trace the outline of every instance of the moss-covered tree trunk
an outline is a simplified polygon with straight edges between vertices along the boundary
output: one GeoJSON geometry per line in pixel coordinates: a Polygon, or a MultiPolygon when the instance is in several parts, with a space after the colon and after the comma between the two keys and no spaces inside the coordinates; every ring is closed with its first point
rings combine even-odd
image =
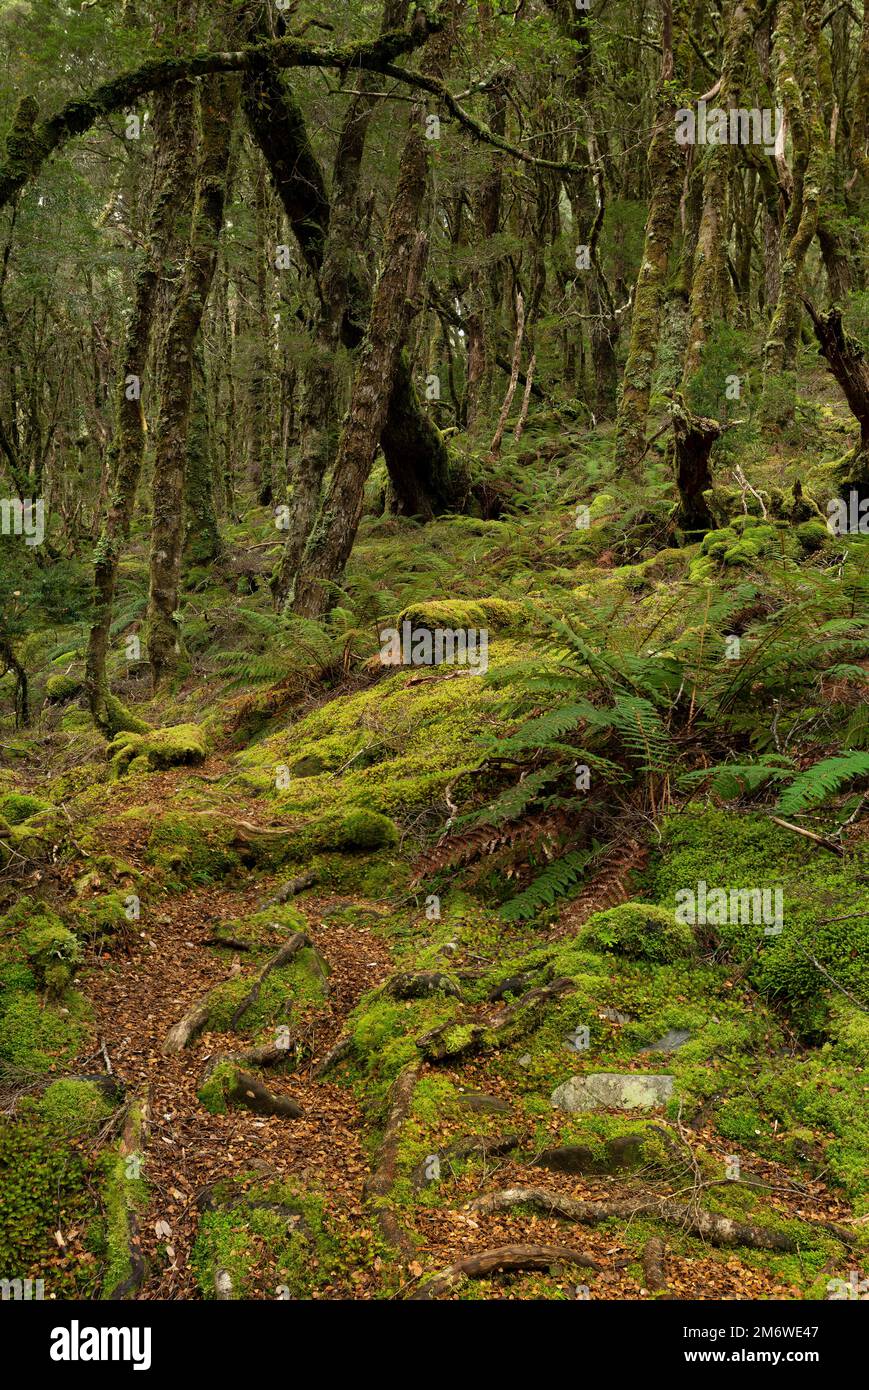
{"type": "Polygon", "coordinates": [[[811,302],[805,299],[805,306],[811,318],[818,343],[829,370],[844,393],[849,406],[860,426],[860,444],[846,462],[847,477],[842,478],[846,482],[869,482],[869,368],[862,345],[844,330],[841,311],[836,305],[827,314],[818,314],[811,302]]]}
{"type": "Polygon", "coordinates": [[[148,650],[153,688],[158,689],[178,667],[181,649],[177,615],[184,522],[184,488],[194,368],[194,346],[214,273],[223,214],[232,121],[241,85],[236,77],[214,77],[201,87],[200,149],[189,243],[180,288],[169,319],[162,348],[161,407],[156,431],[148,618],[148,650]]]}
{"type": "Polygon", "coordinates": [[[716,420],[696,415],[686,407],[681,397],[677,395],[671,407],[675,446],[676,479],[680,502],[678,517],[679,524],[688,532],[707,531],[714,522],[703,493],[713,486],[709,458],[712,446],[722,433],[722,425],[716,420]]]}
{"type": "Polygon", "coordinates": [[[191,84],[180,84],[157,96],[154,108],[154,177],[145,247],[135,279],[131,312],[127,322],[115,395],[116,427],[109,455],[109,504],[94,557],[94,618],[88,640],[85,683],[91,713],[98,727],[111,737],[121,729],[141,727],[139,723],[110,692],[106,667],[118,564],[129,529],[140,475],[146,435],[142,396],[150,347],[159,280],[179,216],[186,208],[191,169],[193,120],[193,92],[191,84]]]}
{"type": "MultiPolygon", "coordinates": [[[[627,473],[637,474],[646,450],[646,428],[654,369],[661,326],[662,308],[675,221],[682,190],[683,159],[676,139],[675,122],[676,107],[671,94],[671,86],[675,73],[673,41],[674,29],[673,6],[664,0],[663,57],[657,117],[648,154],[648,168],[651,190],[644,240],[643,257],[636,285],[631,324],[631,331],[616,427],[616,462],[627,473]]],[[[675,16],[675,28],[685,34],[688,21],[687,6],[678,5],[675,16]]]]}
{"type": "Polygon", "coordinates": [[[827,148],[817,74],[820,57],[820,30],[823,6],[821,0],[780,0],[774,43],[777,62],[777,97],[790,129],[793,152],[788,208],[782,229],[779,292],[763,354],[763,408],[766,421],[782,425],[792,422],[796,400],[795,365],[801,318],[801,285],[806,256],[818,227],[821,194],[826,176],[827,148]]]}
{"type": "MultiPolygon", "coordinates": [[[[735,168],[734,147],[724,143],[709,146],[704,155],[702,209],[694,258],[690,303],[690,326],[682,379],[685,386],[699,367],[703,349],[711,327],[718,321],[726,318],[731,298],[731,289],[726,260],[728,238],[728,187],[735,168]]],[[[757,18],[757,0],[737,0],[731,11],[725,38],[720,87],[716,102],[724,111],[740,108],[747,85],[746,80],[757,18]]]]}
{"type": "Polygon", "coordinates": [[[388,216],[382,267],[375,289],[368,330],[359,352],[347,420],[341,433],[333,475],[321,513],[308,540],[295,585],[292,609],[306,618],[319,618],[328,610],[330,586],[340,579],[351,551],[362,512],[364,488],[386,420],[403,341],[422,272],[426,243],[417,226],[427,184],[427,163],[421,109],[414,107],[402,157],[397,189],[388,216]]]}
{"type": "Polygon", "coordinates": [[[209,407],[209,394],[202,334],[197,337],[194,349],[194,372],[185,477],[185,506],[186,528],[185,552],[190,561],[198,565],[209,564],[219,560],[224,554],[224,546],[220,533],[215,502],[215,473],[217,453],[209,407]]]}
{"type": "Polygon", "coordinates": [[[395,369],[395,380],[380,441],[392,486],[394,509],[400,514],[428,520],[459,505],[461,499],[458,489],[458,470],[452,465],[446,443],[439,429],[421,407],[413,380],[407,350],[402,348],[395,369]]]}

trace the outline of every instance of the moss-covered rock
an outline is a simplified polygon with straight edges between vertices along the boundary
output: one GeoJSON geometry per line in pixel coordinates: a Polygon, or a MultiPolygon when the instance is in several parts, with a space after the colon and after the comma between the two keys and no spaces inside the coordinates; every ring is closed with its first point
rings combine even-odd
{"type": "Polygon", "coordinates": [[[404,622],[409,622],[413,628],[429,631],[467,629],[514,630],[522,626],[527,619],[521,604],[500,598],[487,598],[476,600],[438,600],[412,604],[402,610],[397,619],[399,629],[404,622]]]}
{"type": "Polygon", "coordinates": [[[145,732],[122,731],[117,734],[109,745],[107,751],[115,776],[122,776],[131,772],[160,770],[177,765],[194,765],[202,763],[207,755],[207,746],[204,732],[199,725],[188,723],[161,729],[149,730],[145,732]]]}
{"type": "Polygon", "coordinates": [[[83,689],[83,683],[81,679],[70,674],[58,674],[49,677],[46,682],[45,693],[46,698],[50,703],[57,704],[65,703],[77,697],[83,689]]]}
{"type": "Polygon", "coordinates": [[[583,945],[592,950],[610,951],[635,959],[644,959],[652,961],[672,961],[692,955],[696,949],[694,936],[690,927],[677,922],[674,912],[656,905],[633,901],[593,914],[583,930],[583,945]]]}

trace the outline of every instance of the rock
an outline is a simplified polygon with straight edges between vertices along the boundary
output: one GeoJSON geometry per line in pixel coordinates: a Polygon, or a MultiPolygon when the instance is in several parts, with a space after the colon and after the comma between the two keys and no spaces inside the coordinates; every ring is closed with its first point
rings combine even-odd
{"type": "Polygon", "coordinates": [[[597,1153],[585,1145],[570,1145],[544,1150],[535,1161],[535,1165],[552,1171],[576,1174],[604,1175],[641,1166],[644,1160],[643,1156],[644,1136],[640,1134],[625,1134],[606,1141],[603,1153],[597,1153]]]}
{"type": "Polygon", "coordinates": [[[477,1113],[506,1114],[511,1110],[509,1103],[499,1097],[493,1096],[478,1092],[469,1092],[459,1097],[459,1105],[464,1109],[477,1113]]]}
{"type": "Polygon", "coordinates": [[[609,1073],[574,1075],[554,1090],[551,1098],[553,1106],[571,1113],[600,1109],[645,1110],[663,1105],[673,1094],[674,1081],[671,1075],[648,1073],[614,1074],[609,1073]]]}
{"type": "Polygon", "coordinates": [[[652,1052],[672,1053],[683,1046],[690,1038],[690,1031],[683,1029],[671,1029],[659,1039],[641,1050],[641,1054],[652,1052]]]}

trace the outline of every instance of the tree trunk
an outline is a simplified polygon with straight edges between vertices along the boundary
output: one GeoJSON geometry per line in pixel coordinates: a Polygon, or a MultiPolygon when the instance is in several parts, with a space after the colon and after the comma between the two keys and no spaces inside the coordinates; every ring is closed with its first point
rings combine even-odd
{"type": "Polygon", "coordinates": [[[141,394],[151,342],[158,283],[179,216],[186,206],[192,152],[193,86],[181,83],[156,97],[154,116],[155,165],[150,215],[144,255],[135,279],[133,305],[125,333],[120,374],[116,390],[116,434],[109,452],[110,500],[94,558],[95,615],[88,641],[85,682],[91,714],[98,727],[111,737],[123,728],[140,728],[140,724],[109,691],[106,663],[119,557],[129,530],[142,463],[145,441],[145,423],[141,394]]]}
{"type": "MultiPolygon", "coordinates": [[[[716,321],[725,318],[731,295],[726,263],[728,182],[734,171],[734,149],[729,143],[710,146],[705,154],[701,218],[694,260],[690,306],[691,323],[683,373],[684,384],[697,371],[709,330],[716,321]]],[[[757,0],[737,0],[731,14],[725,40],[720,91],[716,102],[726,111],[739,107],[745,86],[757,15],[757,0]]]]}
{"type": "Polygon", "coordinates": [[[202,86],[201,99],[201,148],[189,244],[180,290],[170,317],[164,341],[160,416],[156,433],[148,622],[148,647],[153,688],[157,690],[177,670],[182,646],[176,619],[184,529],[183,522],[184,483],[193,381],[194,345],[216,265],[219,233],[222,223],[232,121],[240,86],[237,77],[215,77],[202,86]]]}
{"type": "Polygon", "coordinates": [[[676,478],[680,501],[678,517],[679,525],[689,532],[706,531],[713,525],[713,519],[703,495],[713,484],[709,463],[710,450],[723,431],[721,424],[713,419],[695,415],[686,408],[681,398],[677,396],[671,406],[675,444],[676,478]]]}
{"type": "Polygon", "coordinates": [[[828,368],[842,390],[850,408],[859,423],[861,433],[860,444],[849,460],[849,477],[843,481],[869,482],[869,367],[861,344],[844,331],[841,310],[836,306],[826,313],[819,315],[809,300],[804,298],[804,303],[811,319],[821,352],[827,362],[828,368]]]}
{"type": "Polygon", "coordinates": [[[418,517],[428,520],[457,506],[459,499],[457,491],[457,472],[451,465],[447,447],[439,429],[420,406],[412,376],[407,350],[401,349],[395,371],[395,380],[380,441],[393,489],[395,510],[401,515],[418,517]]]}
{"type": "Polygon", "coordinates": [[[198,565],[212,564],[224,555],[224,545],[220,534],[215,505],[214,471],[217,454],[209,412],[209,396],[201,334],[197,338],[194,349],[194,372],[185,481],[185,513],[187,518],[185,552],[189,560],[198,565]]]}
{"type": "Polygon", "coordinates": [[[763,353],[763,394],[764,414],[767,422],[785,425],[793,420],[796,395],[795,369],[801,317],[800,298],[803,269],[807,253],[818,226],[821,190],[824,186],[827,148],[817,77],[822,0],[780,0],[775,41],[778,60],[777,92],[791,132],[793,151],[792,190],[783,228],[779,294],[763,353]]]}
{"type": "Polygon", "coordinates": [[[419,285],[426,248],[425,238],[416,231],[427,182],[427,163],[421,109],[414,107],[402,158],[397,190],[390,210],[385,238],[383,266],[375,290],[369,327],[359,354],[347,422],[342,431],[331,484],[321,513],[308,540],[293,594],[293,610],[305,617],[321,618],[329,606],[329,585],[339,581],[351,551],[362,512],[363,491],[386,420],[403,341],[409,321],[411,305],[419,285]]]}
{"type": "MultiPolygon", "coordinates": [[[[675,220],[681,196],[683,162],[675,135],[675,105],[669,92],[674,74],[672,10],[669,0],[665,0],[665,15],[662,72],[658,115],[648,155],[651,195],[644,242],[643,258],[637,281],[632,315],[630,340],[616,425],[616,460],[626,473],[637,474],[646,450],[646,426],[661,323],[662,306],[675,220]]],[[[686,22],[687,15],[677,12],[677,24],[686,22]]]]}

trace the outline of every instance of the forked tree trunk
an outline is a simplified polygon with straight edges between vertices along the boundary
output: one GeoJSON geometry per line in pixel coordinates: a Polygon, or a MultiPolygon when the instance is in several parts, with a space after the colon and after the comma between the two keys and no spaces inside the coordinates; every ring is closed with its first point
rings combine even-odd
{"type": "Polygon", "coordinates": [[[354,541],[362,512],[364,484],[369,474],[386,420],[401,349],[422,271],[426,248],[425,237],[416,231],[427,182],[427,159],[422,129],[422,110],[414,108],[402,158],[397,190],[388,217],[382,270],[375,289],[369,326],[358,357],[347,421],[341,434],[331,483],[320,515],[309,538],[296,581],[292,605],[294,612],[309,618],[321,618],[329,607],[329,586],[341,578],[354,541]]]}

